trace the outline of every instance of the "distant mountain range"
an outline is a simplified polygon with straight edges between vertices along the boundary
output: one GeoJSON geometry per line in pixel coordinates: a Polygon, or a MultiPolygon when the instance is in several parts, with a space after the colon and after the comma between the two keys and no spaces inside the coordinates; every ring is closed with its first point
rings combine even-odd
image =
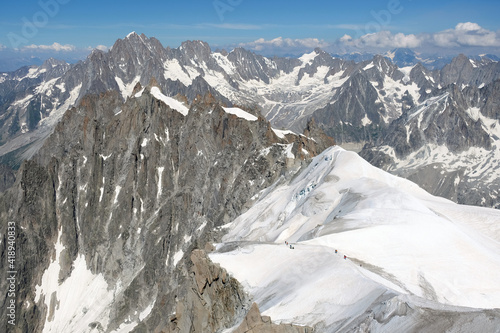
{"type": "Polygon", "coordinates": [[[301,132],[310,118],[314,118],[316,125],[342,145],[367,145],[362,155],[375,165],[413,179],[434,194],[442,195],[462,203],[498,206],[497,192],[500,188],[493,172],[497,159],[493,155],[498,143],[497,125],[499,118],[495,106],[498,102],[498,80],[500,76],[500,65],[496,57],[483,55],[472,59],[463,55],[450,59],[427,58],[408,49],[396,49],[384,55],[348,55],[352,60],[333,56],[319,49],[298,58],[267,58],[241,48],[230,51],[212,51],[207,43],[200,41],[186,41],[177,49],[164,48],[157,39],[131,33],[126,38],[118,40],[108,52],[94,50],[86,60],[73,65],[51,59],[40,66],[24,67],[16,71],[0,74],[0,152],[2,162],[14,167],[35,153],[66,111],[88,94],[99,94],[111,90],[117,91],[125,102],[138,88],[148,85],[153,78],[165,96],[182,96],[188,103],[208,92],[227,106],[237,105],[267,118],[275,128],[301,132]],[[470,149],[475,149],[478,160],[487,156],[491,164],[471,182],[468,177],[473,172],[469,163],[456,164],[455,159],[462,160],[470,149]],[[438,171],[457,176],[450,176],[438,186],[435,180],[441,173],[432,176],[428,173],[430,160],[441,163],[438,171]],[[428,155],[416,153],[426,147],[432,151],[438,148],[456,158],[430,159],[428,155]],[[420,128],[423,115],[432,127],[420,128]],[[411,163],[395,162],[407,158],[420,161],[411,163]],[[449,111],[431,112],[439,106],[449,111]],[[405,165],[404,172],[398,165],[405,165]]]}

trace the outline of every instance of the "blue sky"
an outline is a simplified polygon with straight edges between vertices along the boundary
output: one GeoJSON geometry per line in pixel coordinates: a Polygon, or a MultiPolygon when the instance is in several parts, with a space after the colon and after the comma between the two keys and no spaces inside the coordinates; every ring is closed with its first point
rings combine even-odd
{"type": "Polygon", "coordinates": [[[164,46],[178,47],[182,41],[200,39],[208,42],[213,48],[222,47],[229,48],[240,45],[261,53],[278,54],[296,54],[318,46],[332,52],[391,48],[408,46],[415,49],[446,50],[453,53],[481,51],[498,52],[500,45],[500,2],[496,0],[480,1],[422,0],[346,1],[216,0],[173,1],[169,0],[124,0],[117,2],[89,0],[24,0],[20,2],[10,1],[2,3],[0,14],[0,63],[6,54],[38,56],[51,53],[58,55],[62,58],[83,57],[90,49],[98,47],[104,49],[133,30],[159,39],[164,46]]]}

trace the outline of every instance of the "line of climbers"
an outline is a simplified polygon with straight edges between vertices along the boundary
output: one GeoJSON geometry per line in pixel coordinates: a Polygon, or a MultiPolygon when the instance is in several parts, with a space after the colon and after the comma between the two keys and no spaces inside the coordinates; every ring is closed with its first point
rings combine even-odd
{"type": "MultiPolygon", "coordinates": [[[[285,240],[285,245],[286,245],[290,247],[290,249],[294,249],[294,246],[293,246],[286,241],[285,240]]],[[[344,260],[348,259],[347,258],[346,254],[345,256],[344,254],[344,260]]],[[[338,250],[335,249],[335,253],[338,253],[338,250]]]]}
{"type": "MultiPolygon", "coordinates": [[[[348,259],[347,258],[345,254],[344,256],[344,260],[348,259]]],[[[336,251],[335,249],[335,253],[338,253],[337,249],[336,251]]]]}

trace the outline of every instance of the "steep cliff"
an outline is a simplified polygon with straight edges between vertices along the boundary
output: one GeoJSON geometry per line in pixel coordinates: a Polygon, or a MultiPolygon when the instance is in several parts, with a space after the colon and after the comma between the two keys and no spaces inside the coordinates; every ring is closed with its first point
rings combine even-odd
{"type": "MultiPolygon", "coordinates": [[[[225,108],[210,95],[198,96],[191,104],[165,96],[153,82],[144,89],[140,88],[124,103],[118,91],[83,97],[79,106],[68,110],[38,153],[20,166],[15,184],[0,197],[1,221],[11,221],[16,227],[16,330],[33,332],[124,332],[178,331],[183,332],[213,331],[232,326],[245,315],[250,303],[235,280],[208,262],[196,249],[204,249],[207,243],[216,240],[222,226],[240,214],[259,196],[259,192],[292,175],[316,150],[314,140],[274,130],[267,121],[237,108],[225,108]]],[[[2,223],[2,254],[0,268],[6,272],[7,254],[7,225],[2,223]]],[[[2,327],[5,327],[7,308],[2,306],[2,327]]],[[[8,301],[7,295],[2,295],[2,305],[8,301]]],[[[1,279],[2,291],[8,281],[1,279]]]]}

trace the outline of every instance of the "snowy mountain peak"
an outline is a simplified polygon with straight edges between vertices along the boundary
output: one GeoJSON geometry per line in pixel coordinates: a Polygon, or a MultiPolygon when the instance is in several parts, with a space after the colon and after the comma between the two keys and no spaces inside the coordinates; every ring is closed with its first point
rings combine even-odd
{"type": "Polygon", "coordinates": [[[302,63],[306,64],[310,64],[315,59],[318,54],[318,51],[317,53],[315,49],[314,51],[313,51],[309,53],[304,54],[298,59],[302,61],[302,63]]]}
{"type": "Polygon", "coordinates": [[[45,68],[47,69],[62,65],[67,65],[67,62],[56,59],[52,57],[46,60],[45,60],[41,67],[41,68],[45,68]]]}
{"type": "MultiPolygon", "coordinates": [[[[225,227],[228,231],[218,249],[209,256],[242,282],[266,315],[276,320],[312,326],[316,323],[324,323],[323,331],[340,332],[342,327],[355,327],[359,313],[372,313],[370,308],[388,293],[393,301],[412,307],[424,306],[439,311],[459,307],[496,308],[500,306],[500,291],[495,287],[500,277],[500,228],[494,222],[500,220],[500,213],[494,210],[460,206],[443,199],[431,196],[413,183],[393,176],[373,167],[354,153],[333,147],[318,155],[307,168],[292,180],[261,196],[252,208],[225,227]]],[[[366,319],[366,326],[383,331],[395,331],[400,319],[406,322],[405,326],[414,325],[404,312],[398,318],[385,321],[366,319]]]]}
{"type": "Polygon", "coordinates": [[[138,38],[138,34],[134,31],[130,32],[126,37],[127,39],[132,38],[137,36],[138,38]]]}

